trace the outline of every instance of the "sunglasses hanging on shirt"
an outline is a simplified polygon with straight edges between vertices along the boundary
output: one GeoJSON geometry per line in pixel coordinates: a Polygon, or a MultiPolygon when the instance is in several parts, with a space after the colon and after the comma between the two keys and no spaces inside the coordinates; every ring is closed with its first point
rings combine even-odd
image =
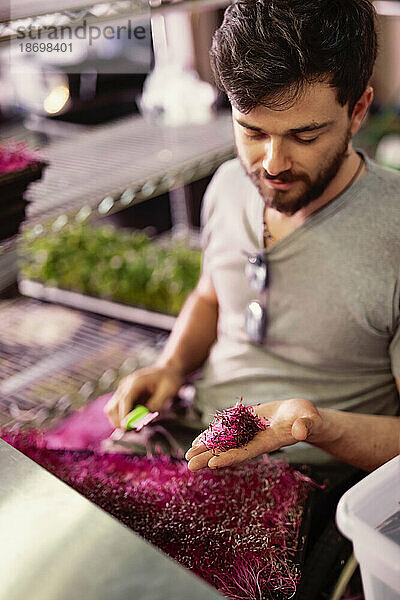
{"type": "Polygon", "coordinates": [[[268,268],[265,255],[262,253],[252,254],[247,256],[247,262],[245,268],[245,273],[253,290],[264,296],[264,304],[257,300],[253,300],[247,305],[245,313],[245,329],[246,333],[252,341],[258,344],[264,344],[267,327],[267,313],[265,305],[265,298],[268,287],[268,268]]]}

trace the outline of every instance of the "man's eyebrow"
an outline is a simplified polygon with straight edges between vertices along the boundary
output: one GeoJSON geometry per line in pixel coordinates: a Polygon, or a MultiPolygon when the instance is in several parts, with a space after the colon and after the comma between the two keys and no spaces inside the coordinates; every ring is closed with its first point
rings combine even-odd
{"type": "Polygon", "coordinates": [[[316,131],[332,125],[335,122],[332,120],[321,123],[318,123],[314,122],[309,124],[302,127],[291,129],[287,132],[291,134],[312,131],[316,131]]]}
{"type": "MultiPolygon", "coordinates": [[[[310,132],[317,131],[329,126],[335,122],[331,120],[321,123],[313,122],[307,125],[302,126],[297,128],[293,128],[287,131],[287,134],[293,134],[305,132],[310,132]]],[[[253,131],[265,133],[265,131],[261,128],[247,123],[240,119],[235,119],[241,126],[245,128],[253,131]]]]}
{"type": "Polygon", "coordinates": [[[263,132],[264,131],[260,128],[256,126],[253,126],[245,122],[240,119],[235,119],[237,123],[241,125],[243,127],[250,130],[259,132],[263,132]]]}

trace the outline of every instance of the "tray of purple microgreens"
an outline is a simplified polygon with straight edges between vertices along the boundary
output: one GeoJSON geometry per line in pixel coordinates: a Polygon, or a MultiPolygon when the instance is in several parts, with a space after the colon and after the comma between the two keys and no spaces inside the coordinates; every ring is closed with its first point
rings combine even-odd
{"type": "Polygon", "coordinates": [[[28,203],[24,195],[26,190],[30,183],[41,178],[43,170],[46,165],[39,157],[37,153],[30,150],[25,143],[7,140],[0,143],[0,240],[9,238],[18,233],[20,225],[25,217],[25,210],[28,203]]]}
{"type": "MultiPolygon", "coordinates": [[[[163,454],[142,456],[101,450],[101,445],[72,450],[68,440],[57,440],[57,449],[52,448],[46,432],[35,430],[3,431],[0,436],[8,442],[183,565],[210,583],[230,600],[288,600],[296,597],[300,581],[309,504],[315,485],[311,479],[285,462],[267,457],[220,469],[203,469],[194,473],[188,470],[186,460],[163,454]]],[[[235,407],[217,414],[202,438],[207,447],[217,452],[248,443],[259,432],[268,428],[268,422],[257,417],[252,408],[239,403],[235,407]]],[[[79,411],[78,418],[85,418],[85,412],[79,411]]]]}

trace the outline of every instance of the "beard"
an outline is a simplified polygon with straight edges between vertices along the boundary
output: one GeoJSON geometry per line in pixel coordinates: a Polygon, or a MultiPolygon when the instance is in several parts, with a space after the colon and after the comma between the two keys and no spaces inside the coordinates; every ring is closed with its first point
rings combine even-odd
{"type": "Polygon", "coordinates": [[[307,173],[298,173],[291,171],[285,171],[275,176],[271,176],[262,168],[251,170],[246,168],[239,154],[237,154],[242,165],[246,173],[257,188],[267,208],[271,208],[288,215],[292,215],[312,202],[322,195],[329,184],[335,177],[348,153],[348,146],[351,138],[350,127],[345,136],[331,156],[321,163],[319,173],[313,180],[307,173]],[[285,183],[294,182],[301,183],[303,189],[293,193],[290,189],[286,191],[267,189],[263,185],[263,180],[277,180],[285,183]]]}

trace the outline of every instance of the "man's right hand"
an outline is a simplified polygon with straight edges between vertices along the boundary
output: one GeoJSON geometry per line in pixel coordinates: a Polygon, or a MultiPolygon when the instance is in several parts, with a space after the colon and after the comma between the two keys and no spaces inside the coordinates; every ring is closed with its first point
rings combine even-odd
{"type": "Polygon", "coordinates": [[[177,394],[184,381],[184,377],[170,368],[151,366],[136,371],[123,379],[120,383],[115,393],[105,406],[104,410],[112,424],[116,427],[125,427],[125,418],[135,405],[139,403],[145,404],[150,411],[158,411],[163,408],[166,402],[177,394]]]}

